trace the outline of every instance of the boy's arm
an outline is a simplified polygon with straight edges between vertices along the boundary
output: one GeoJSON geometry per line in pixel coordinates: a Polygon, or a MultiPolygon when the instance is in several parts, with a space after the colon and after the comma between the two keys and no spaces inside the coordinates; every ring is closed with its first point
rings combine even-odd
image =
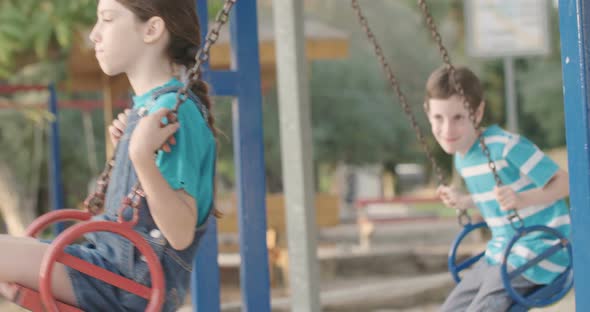
{"type": "Polygon", "coordinates": [[[459,200],[459,204],[458,208],[464,210],[476,208],[478,207],[476,205],[471,194],[467,193],[462,195],[459,200]]]}
{"type": "Polygon", "coordinates": [[[495,189],[497,198],[500,204],[502,210],[520,209],[526,207],[536,205],[542,205],[550,203],[568,196],[569,192],[569,176],[564,170],[559,169],[555,174],[543,187],[531,189],[520,193],[515,192],[512,188],[505,186],[495,189]]]}
{"type": "Polygon", "coordinates": [[[524,137],[520,136],[513,136],[506,145],[503,154],[508,163],[517,168],[522,174],[530,179],[536,186],[536,188],[524,191],[518,193],[509,186],[500,187],[495,189],[496,196],[502,210],[518,209],[535,205],[547,205],[567,196],[569,193],[569,187],[568,174],[564,171],[552,160],[546,155],[533,143],[524,137]]]}

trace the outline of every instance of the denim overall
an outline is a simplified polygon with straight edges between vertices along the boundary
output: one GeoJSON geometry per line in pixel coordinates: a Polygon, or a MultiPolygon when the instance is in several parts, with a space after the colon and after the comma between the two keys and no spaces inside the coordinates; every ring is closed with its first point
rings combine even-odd
{"type": "MultiPolygon", "coordinates": [[[[139,220],[134,229],[149,243],[160,260],[165,273],[166,299],[163,311],[175,311],[183,302],[190,284],[190,273],[192,269],[192,263],[198,244],[206,229],[207,220],[196,228],[194,240],[190,246],[180,251],[173,249],[156,225],[144,197],[139,212],[139,220]]],[[[149,270],[144,258],[128,240],[115,234],[104,232],[86,234],[87,244],[67,246],[66,252],[145,285],[151,285],[149,270]]],[[[147,300],[109,285],[68,267],[68,272],[72,282],[79,307],[85,311],[144,311],[147,304],[147,300]]],[[[95,216],[92,220],[105,220],[117,222],[119,208],[123,197],[127,195],[138,178],[128,154],[129,143],[131,135],[146,109],[134,109],[128,117],[127,126],[116,147],[116,164],[113,169],[106,195],[105,210],[103,214],[95,216]]],[[[152,95],[152,105],[160,95],[178,90],[178,86],[159,88],[152,95]]],[[[197,105],[205,120],[207,120],[207,109],[191,91],[188,97],[197,105]]],[[[132,213],[131,207],[124,211],[124,216],[128,221],[132,213]]],[[[192,105],[189,101],[181,105],[192,105]]]]}

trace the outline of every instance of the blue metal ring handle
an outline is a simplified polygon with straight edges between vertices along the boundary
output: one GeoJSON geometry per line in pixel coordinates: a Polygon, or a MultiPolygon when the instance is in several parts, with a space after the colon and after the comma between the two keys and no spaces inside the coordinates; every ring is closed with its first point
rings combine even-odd
{"type": "Polygon", "coordinates": [[[523,228],[518,230],[516,235],[512,239],[507,246],[504,252],[501,268],[501,275],[504,286],[509,295],[518,303],[529,308],[546,306],[558,301],[566,295],[573,286],[573,274],[571,262],[572,256],[572,248],[568,239],[560,232],[550,227],[537,225],[523,228]],[[517,292],[512,286],[510,281],[538,263],[554,254],[562,249],[566,249],[570,258],[570,262],[565,271],[560,274],[552,283],[544,286],[540,289],[525,297],[517,292]],[[522,266],[509,273],[508,270],[508,258],[513,247],[519,239],[533,232],[542,232],[549,233],[561,241],[532,259],[522,266]]]}
{"type": "Polygon", "coordinates": [[[469,258],[458,264],[456,264],[457,252],[460,245],[463,240],[472,232],[478,229],[483,228],[487,228],[487,224],[485,222],[481,222],[476,224],[466,224],[463,229],[455,239],[452,244],[449,252],[448,261],[448,269],[456,283],[459,283],[461,279],[458,273],[476,263],[480,258],[484,256],[484,251],[474,256],[469,258]]]}

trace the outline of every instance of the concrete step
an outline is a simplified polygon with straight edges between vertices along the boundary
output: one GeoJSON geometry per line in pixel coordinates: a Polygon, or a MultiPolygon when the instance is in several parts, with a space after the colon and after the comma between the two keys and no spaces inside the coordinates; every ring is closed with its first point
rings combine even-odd
{"type": "MultiPolygon", "coordinates": [[[[454,218],[440,218],[431,220],[411,220],[391,222],[376,223],[372,223],[372,232],[370,236],[370,245],[379,245],[383,244],[387,245],[399,243],[419,245],[425,244],[430,245],[450,244],[462,228],[454,218]]],[[[359,245],[361,241],[361,232],[367,231],[356,224],[341,224],[333,227],[319,229],[318,241],[323,244],[340,244],[359,245]]],[[[479,237],[475,236],[472,238],[476,239],[479,237]]]]}
{"type": "MultiPolygon", "coordinates": [[[[322,304],[322,311],[335,311],[392,312],[436,312],[454,285],[448,273],[436,274],[391,280],[385,279],[361,279],[337,281],[322,285],[320,297],[322,304]]],[[[572,290],[562,301],[548,307],[531,309],[530,312],[575,312],[575,295],[572,290]]],[[[292,311],[288,292],[281,290],[273,290],[272,311],[292,311]]],[[[242,311],[241,304],[237,296],[231,301],[226,301],[222,303],[221,311],[227,312],[242,311]]],[[[192,312],[192,306],[188,304],[179,310],[179,312],[192,312]]],[[[233,292],[240,292],[235,288],[233,292]]]]}
{"type": "MultiPolygon", "coordinates": [[[[447,271],[448,246],[444,245],[417,246],[401,244],[387,246],[383,245],[366,248],[361,248],[357,246],[330,246],[319,248],[318,255],[320,270],[320,279],[322,283],[337,280],[387,276],[391,278],[439,273],[447,271]]],[[[220,254],[219,259],[221,271],[221,281],[223,286],[239,287],[239,270],[240,258],[239,254],[220,254]]],[[[288,270],[288,251],[282,250],[277,260],[273,265],[273,282],[277,285],[287,286],[288,270]]],[[[464,244],[459,253],[460,258],[476,253],[484,249],[483,244],[464,244]]]]}
{"type": "MultiPolygon", "coordinates": [[[[322,311],[370,311],[385,308],[394,308],[399,309],[413,307],[430,303],[437,303],[442,301],[453,285],[453,281],[448,273],[440,273],[436,274],[426,275],[394,279],[371,279],[341,280],[323,284],[321,288],[321,299],[322,311]]],[[[272,298],[272,311],[291,311],[291,304],[289,294],[272,298]]],[[[241,301],[222,303],[222,311],[228,312],[241,311],[241,301]]]]}
{"type": "Polygon", "coordinates": [[[367,249],[355,247],[349,248],[345,247],[325,248],[319,250],[318,255],[320,262],[321,281],[329,281],[337,279],[348,279],[389,276],[391,278],[401,276],[409,276],[420,275],[443,272],[447,270],[447,255],[448,251],[446,246],[439,246],[421,247],[402,245],[385,246],[375,246],[367,249]]]}

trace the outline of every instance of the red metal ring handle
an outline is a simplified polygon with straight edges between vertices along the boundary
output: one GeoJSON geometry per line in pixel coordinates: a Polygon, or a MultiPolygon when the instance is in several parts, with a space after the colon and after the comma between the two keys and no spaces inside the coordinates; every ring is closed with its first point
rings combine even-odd
{"type": "Polygon", "coordinates": [[[160,311],[164,303],[165,297],[165,283],[163,270],[160,261],[147,241],[136,232],[127,226],[109,221],[91,221],[76,224],[70,227],[57,237],[51,245],[44,256],[41,264],[39,281],[41,298],[44,306],[50,312],[59,312],[51,287],[51,278],[55,262],[59,261],[65,254],[64,250],[66,246],[70,244],[78,238],[89,232],[111,232],[122,236],[126,238],[145,256],[151,276],[151,292],[145,312],[156,312],[160,311]]]}
{"type": "Polygon", "coordinates": [[[27,228],[26,232],[26,236],[35,237],[48,226],[53,223],[60,221],[72,220],[85,221],[89,220],[93,215],[87,211],[85,211],[74,209],[60,209],[45,214],[39,217],[32,222],[27,228]]]}

